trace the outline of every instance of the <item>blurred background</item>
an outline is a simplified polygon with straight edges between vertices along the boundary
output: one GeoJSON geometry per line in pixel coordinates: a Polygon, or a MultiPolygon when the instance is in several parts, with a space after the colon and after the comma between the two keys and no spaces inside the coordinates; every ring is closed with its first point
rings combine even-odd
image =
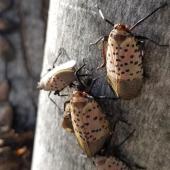
{"type": "Polygon", "coordinates": [[[34,133],[36,122],[36,116],[39,91],[36,88],[38,80],[39,82],[42,64],[47,18],[48,12],[49,0],[0,0],[0,170],[29,170],[31,164],[33,140],[34,140],[34,133]]]}

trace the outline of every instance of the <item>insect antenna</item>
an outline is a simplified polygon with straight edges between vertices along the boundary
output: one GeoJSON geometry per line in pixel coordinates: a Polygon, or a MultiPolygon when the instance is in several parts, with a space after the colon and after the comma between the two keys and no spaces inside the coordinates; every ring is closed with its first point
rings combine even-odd
{"type": "Polygon", "coordinates": [[[129,29],[131,31],[137,26],[140,24],[152,15],[160,9],[165,7],[169,5],[166,3],[164,3],[164,4],[157,8],[149,14],[143,18],[141,19],[129,29]]]}
{"type": "Polygon", "coordinates": [[[100,8],[98,8],[100,16],[102,17],[102,19],[111,25],[114,26],[114,23],[113,23],[109,20],[104,17],[103,13],[100,8]]]}
{"type": "Polygon", "coordinates": [[[117,145],[115,147],[119,148],[130,138],[131,138],[136,130],[134,129],[126,138],[117,145]]]}

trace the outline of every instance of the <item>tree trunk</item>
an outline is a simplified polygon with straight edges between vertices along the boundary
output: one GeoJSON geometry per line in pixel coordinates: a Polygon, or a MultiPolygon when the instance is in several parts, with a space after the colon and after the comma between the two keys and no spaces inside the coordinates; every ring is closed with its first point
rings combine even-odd
{"type": "Polygon", "coordinates": [[[41,12],[42,4],[42,0],[12,0],[14,2],[6,12],[2,14],[2,9],[6,8],[11,0],[4,0],[0,2],[0,40],[0,110],[0,170],[28,170],[31,166],[31,161],[33,136],[36,119],[38,92],[36,85],[40,75],[43,56],[44,39],[45,25],[43,21],[41,12]],[[1,18],[8,18],[7,23],[1,18]],[[5,30],[6,34],[2,33],[6,26],[7,29],[5,30]],[[14,27],[16,29],[10,29],[14,27]]]}
{"type": "MultiPolygon", "coordinates": [[[[121,109],[125,118],[132,123],[132,127],[127,131],[128,128],[120,125],[116,128],[117,136],[114,142],[116,143],[128,135],[131,129],[136,129],[135,133],[123,146],[122,151],[130,161],[146,166],[148,170],[165,170],[170,169],[170,156],[168,150],[170,147],[170,133],[169,128],[170,116],[169,101],[170,89],[169,68],[170,64],[168,48],[161,48],[147,41],[144,59],[144,68],[145,72],[148,76],[144,81],[141,93],[138,97],[132,100],[125,100],[105,102],[102,109],[114,117],[120,114],[119,110],[121,109]]],[[[89,53],[88,49],[89,43],[94,41],[102,35],[107,35],[112,28],[101,19],[96,8],[96,1],[88,0],[71,1],[67,0],[60,1],[56,0],[51,0],[50,4],[48,25],[46,43],[44,58],[43,73],[47,70],[54,60],[60,48],[64,48],[69,56],[69,57],[78,61],[79,65],[82,63],[82,59],[86,58],[89,63],[89,68],[96,68],[99,64],[101,53],[95,46],[89,53]]],[[[77,143],[74,136],[64,131],[61,127],[61,123],[63,116],[63,109],[65,98],[53,96],[58,106],[56,107],[49,101],[47,92],[41,92],[39,98],[39,108],[33,159],[32,170],[91,170],[95,168],[90,159],[80,155],[82,152],[77,143]]],[[[119,1],[112,0],[108,1],[101,1],[99,4],[105,15],[116,24],[120,22],[132,25],[152,10],[160,5],[160,0],[151,1],[145,0],[142,1],[124,0],[119,1]]],[[[170,12],[167,8],[161,10],[147,20],[133,31],[139,34],[146,36],[159,42],[166,44],[170,38],[170,34],[167,28],[169,23],[168,20],[170,12]]],[[[107,82],[103,79],[95,90],[96,93],[109,95],[111,91],[107,86],[107,82]]],[[[66,57],[62,57],[62,62],[69,59],[66,57]]],[[[103,74],[101,70],[98,75],[103,74]]]]}

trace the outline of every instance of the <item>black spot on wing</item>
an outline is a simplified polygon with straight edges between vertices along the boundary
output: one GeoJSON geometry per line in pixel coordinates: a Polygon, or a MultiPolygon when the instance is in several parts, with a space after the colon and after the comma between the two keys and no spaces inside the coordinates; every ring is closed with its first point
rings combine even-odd
{"type": "Polygon", "coordinates": [[[93,120],[97,120],[98,118],[96,115],[93,119],[93,120]]]}

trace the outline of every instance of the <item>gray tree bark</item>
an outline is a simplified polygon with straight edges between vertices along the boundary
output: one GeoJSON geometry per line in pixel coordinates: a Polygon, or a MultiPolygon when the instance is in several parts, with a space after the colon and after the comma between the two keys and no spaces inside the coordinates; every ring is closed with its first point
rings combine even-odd
{"type": "MultiPolygon", "coordinates": [[[[138,163],[138,164],[146,166],[148,170],[166,170],[170,169],[170,128],[170,105],[169,101],[170,89],[170,80],[168,76],[170,72],[169,48],[161,48],[147,42],[146,45],[146,50],[144,58],[144,69],[148,77],[144,82],[141,94],[135,99],[126,101],[122,100],[114,102],[105,103],[103,106],[104,111],[111,114],[113,118],[120,114],[118,108],[121,108],[124,116],[129,122],[132,122],[132,128],[136,129],[134,136],[126,142],[122,149],[128,159],[138,163]]],[[[50,5],[48,25],[45,50],[43,69],[43,74],[52,63],[60,48],[64,48],[70,57],[77,60],[79,64],[82,63],[82,58],[86,58],[89,62],[89,67],[94,68],[99,65],[101,53],[97,48],[93,48],[91,52],[88,52],[88,45],[102,35],[107,35],[112,28],[101,20],[98,14],[96,7],[97,1],[89,0],[79,0],[75,1],[65,0],[61,1],[57,0],[51,0],[50,5]]],[[[63,107],[65,99],[53,95],[58,107],[56,107],[51,103],[47,96],[48,92],[41,92],[39,98],[39,108],[33,159],[32,170],[91,170],[95,168],[90,159],[81,156],[82,152],[77,143],[73,135],[67,133],[61,127],[61,123],[63,115],[63,107]]],[[[129,25],[133,25],[138,20],[143,17],[154,8],[158,7],[162,0],[149,1],[147,0],[140,1],[126,0],[111,0],[98,2],[104,13],[108,18],[116,23],[125,23],[129,25]]],[[[170,10],[167,8],[160,11],[135,29],[136,33],[147,36],[160,42],[166,44],[170,38],[169,20],[170,10]]],[[[96,93],[109,95],[111,92],[107,85],[105,80],[98,83],[96,93]]],[[[114,142],[116,143],[127,136],[126,129],[129,129],[120,125],[116,128],[117,136],[114,142]]],[[[68,57],[63,57],[62,62],[68,60],[68,57]]]]}
{"type": "MultiPolygon", "coordinates": [[[[9,100],[11,104],[15,107],[15,122],[16,129],[30,129],[35,125],[36,113],[35,109],[33,105],[37,105],[38,92],[36,88],[35,83],[38,81],[41,69],[42,57],[43,51],[44,35],[45,25],[41,17],[41,0],[37,0],[34,5],[35,0],[29,1],[25,0],[21,1],[16,0],[12,9],[4,15],[7,16],[11,19],[15,21],[19,22],[19,28],[11,34],[6,35],[10,40],[12,45],[15,50],[14,50],[12,58],[10,62],[7,62],[7,75],[12,87],[9,96],[9,100]]],[[[5,77],[4,74],[5,70],[4,63],[1,55],[0,60],[0,81],[4,81],[5,77]]]]}
{"type": "MultiPolygon", "coordinates": [[[[1,43],[0,48],[1,53],[0,56],[0,142],[0,170],[26,170],[30,169],[31,161],[31,155],[32,149],[31,145],[33,138],[33,132],[28,133],[24,131],[34,130],[36,119],[36,111],[38,95],[38,91],[36,88],[36,84],[39,79],[43,56],[42,58],[43,53],[44,39],[45,25],[43,21],[41,12],[42,6],[42,0],[14,0],[14,5],[0,17],[7,17],[14,22],[16,22],[19,24],[17,28],[10,33],[5,35],[5,38],[9,39],[11,45],[10,48],[5,50],[3,47],[4,44],[1,43]],[[15,151],[17,147],[20,147],[25,146],[30,150],[25,154],[18,157],[15,151]],[[3,54],[2,51],[7,51],[3,54]]],[[[0,2],[0,13],[2,13],[3,5],[8,4],[10,0],[4,0],[0,2]]],[[[1,20],[1,29],[4,27],[1,20]]],[[[1,32],[0,38],[4,37],[1,32]]]]}

